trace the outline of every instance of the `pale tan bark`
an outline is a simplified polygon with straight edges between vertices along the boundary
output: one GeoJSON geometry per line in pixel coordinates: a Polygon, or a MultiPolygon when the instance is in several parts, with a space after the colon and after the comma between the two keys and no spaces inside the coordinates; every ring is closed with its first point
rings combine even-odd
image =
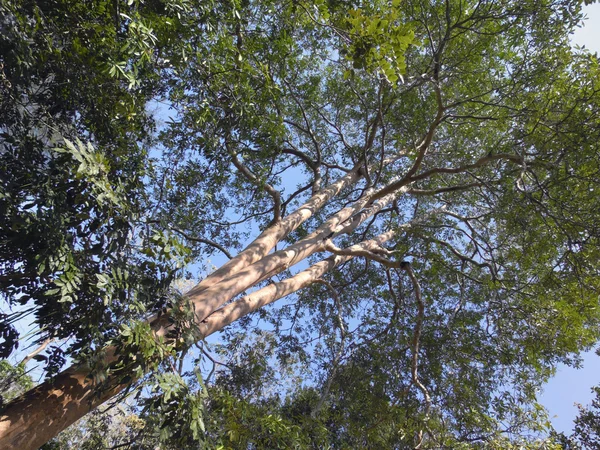
{"type": "MultiPolygon", "coordinates": [[[[35,450],[80,418],[124,389],[127,385],[119,385],[114,378],[112,384],[99,391],[91,379],[87,378],[90,370],[83,368],[70,367],[52,380],[41,384],[10,403],[0,416],[0,449],[13,450],[35,450]]],[[[117,359],[110,350],[105,361],[108,365],[117,359]]]]}
{"type": "MultiPolygon", "coordinates": [[[[122,390],[126,386],[120,385],[116,377],[110,377],[99,394],[96,393],[97,387],[88,377],[89,369],[85,367],[70,367],[52,380],[41,384],[7,406],[0,417],[0,448],[24,450],[38,448],[65,428],[122,390]]],[[[303,205],[294,212],[273,226],[267,229],[242,252],[204,280],[190,292],[190,296],[199,303],[204,299],[208,299],[202,319],[230,299],[262,278],[261,268],[272,267],[288,259],[299,260],[293,255],[306,254],[307,249],[318,250],[316,237],[307,240],[298,248],[286,253],[272,256],[264,263],[244,272],[244,270],[266,256],[275,246],[282,239],[308,219],[341,191],[357,182],[362,177],[359,165],[350,172],[331,185],[315,194],[303,205]],[[215,300],[210,297],[215,292],[221,292],[223,288],[228,289],[215,300]],[[226,286],[215,287],[222,281],[230,281],[226,286]],[[251,273],[250,277],[239,276],[240,271],[245,274],[251,273]]],[[[356,209],[346,208],[337,214],[335,218],[326,223],[330,227],[346,220],[356,209]]],[[[153,318],[154,328],[160,334],[166,334],[170,327],[164,320],[153,318]]],[[[114,362],[114,348],[108,348],[105,365],[114,362]]]]}
{"type": "Polygon", "coordinates": [[[32,359],[46,349],[48,345],[54,341],[54,338],[47,338],[43,343],[34,350],[28,354],[24,357],[20,364],[24,366],[32,359]]]}
{"type": "Polygon", "coordinates": [[[188,293],[192,296],[197,294],[203,290],[214,285],[234,273],[257,261],[266,255],[284,238],[312,216],[316,212],[320,210],[327,202],[336,196],[344,189],[354,184],[361,179],[360,166],[356,166],[353,170],[338,180],[314,195],[304,204],[295,211],[284,218],[278,223],[266,229],[249,245],[241,252],[203,280],[188,293]]]}
{"type": "MultiPolygon", "coordinates": [[[[400,186],[396,191],[382,195],[368,191],[352,205],[337,212],[307,237],[283,250],[268,254],[278,242],[299,226],[345,188],[355,183],[362,176],[358,167],[333,184],[317,193],[296,211],[266,230],[242,252],[204,280],[188,294],[196,309],[196,319],[202,330],[207,335],[258,308],[304,287],[341,262],[350,259],[353,255],[336,255],[284,281],[266,287],[219,310],[217,309],[234,298],[245,290],[318,252],[324,251],[326,243],[333,236],[346,233],[350,233],[405,191],[405,186],[400,186]],[[379,198],[373,203],[374,195],[379,198]]],[[[87,377],[89,368],[69,368],[51,381],[42,384],[9,405],[0,418],[0,448],[25,450],[38,448],[65,428],[122,390],[125,386],[119,384],[118,376],[110,376],[98,395],[97,386],[87,377]]],[[[360,244],[355,250],[376,250],[382,242],[391,238],[394,233],[389,232],[374,240],[360,244]]],[[[171,327],[165,315],[151,321],[157,335],[167,335],[171,327]]],[[[108,365],[114,361],[113,349],[109,348],[104,363],[108,365]]]]}
{"type": "MultiPolygon", "coordinates": [[[[71,367],[57,376],[54,380],[45,382],[10,404],[0,417],[0,448],[13,450],[35,450],[71,424],[124,389],[126,385],[119,384],[117,377],[110,377],[103,390],[97,392],[97,385],[87,377],[90,369],[71,367]]],[[[351,255],[329,257],[294,276],[281,282],[272,284],[253,293],[212,313],[200,325],[200,331],[206,336],[218,331],[227,325],[257,309],[297,291],[310,284],[338,265],[352,258],[351,255]]],[[[350,247],[355,250],[376,248],[395,234],[389,231],[372,240],[350,247]]],[[[109,364],[118,359],[110,349],[104,363],[109,364]]]]}
{"type": "Polygon", "coordinates": [[[349,247],[349,254],[332,256],[311,266],[298,274],[280,282],[271,284],[261,289],[219,309],[208,316],[200,325],[200,331],[206,337],[250,313],[255,311],[266,305],[291,294],[313,283],[335,267],[349,260],[362,251],[368,252],[369,249],[374,249],[390,239],[394,236],[395,232],[386,232],[371,240],[349,247]]]}
{"type": "Polygon", "coordinates": [[[191,292],[187,294],[194,305],[197,324],[225,303],[262,280],[278,274],[317,252],[324,251],[330,235],[349,234],[361,225],[364,221],[378,212],[406,190],[405,186],[387,195],[368,207],[364,208],[371,198],[372,193],[368,192],[353,205],[343,209],[334,215],[322,226],[305,238],[283,250],[267,255],[261,259],[211,287],[203,290],[199,293],[191,292]]]}
{"type": "Polygon", "coordinates": [[[326,236],[339,230],[344,221],[360,208],[366,200],[361,198],[356,207],[344,208],[327,221],[326,225],[310,235],[285,249],[272,253],[238,271],[222,281],[200,291],[194,290],[187,294],[195,308],[195,313],[198,323],[225,303],[262,280],[273,276],[300,262],[316,252],[323,251],[326,236]]]}

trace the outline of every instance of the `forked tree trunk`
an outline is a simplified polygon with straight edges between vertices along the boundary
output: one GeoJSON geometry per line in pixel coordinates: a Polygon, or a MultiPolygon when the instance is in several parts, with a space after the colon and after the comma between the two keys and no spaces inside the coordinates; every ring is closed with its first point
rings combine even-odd
{"type": "MultiPolygon", "coordinates": [[[[71,367],[53,379],[38,386],[10,404],[0,420],[0,448],[4,449],[35,450],[89,412],[122,391],[128,385],[119,383],[119,377],[109,377],[107,385],[100,391],[88,376],[89,371],[86,367],[79,368],[71,367]]],[[[283,281],[269,285],[232,303],[212,313],[201,322],[200,329],[203,336],[209,336],[242,317],[266,305],[306,287],[340,264],[352,258],[352,254],[332,256],[283,281]]],[[[374,239],[349,248],[348,252],[375,249],[392,237],[394,233],[388,232],[374,239]]],[[[118,359],[110,349],[104,362],[110,364],[118,359]]],[[[169,327],[162,327],[159,334],[166,334],[169,327]]]]}
{"type": "MultiPolygon", "coordinates": [[[[378,252],[382,252],[381,244],[393,237],[393,231],[345,249],[339,249],[330,241],[336,236],[349,234],[392,202],[400,195],[410,191],[411,184],[428,176],[441,173],[461,173],[499,159],[514,160],[512,155],[488,155],[471,164],[453,169],[444,168],[432,169],[419,175],[415,175],[423,157],[418,157],[405,176],[376,191],[369,189],[351,205],[336,212],[311,234],[282,250],[270,253],[278,243],[344,190],[358,182],[364,175],[360,164],[331,185],[317,192],[302,206],[261,233],[247,248],[202,281],[187,294],[194,306],[195,322],[203,336],[207,336],[264,305],[286,296],[312,283],[339,264],[355,256],[366,256],[380,262],[386,261],[378,252]],[[228,304],[244,291],[317,253],[331,251],[332,256],[283,281],[271,284],[245,297],[228,304]]],[[[43,383],[9,404],[0,417],[0,449],[35,450],[93,409],[123,390],[127,386],[120,383],[121,378],[115,375],[109,376],[100,390],[88,376],[90,371],[87,367],[71,367],[50,381],[43,383]]],[[[150,321],[157,336],[166,336],[172,325],[165,314],[150,321]]],[[[104,364],[109,365],[119,359],[112,349],[107,349],[104,364]]],[[[417,148],[417,155],[424,155],[430,140],[426,139],[417,148]]],[[[401,151],[396,157],[383,161],[384,166],[404,156],[401,151]]],[[[445,187],[431,193],[435,194],[457,189],[445,187]]],[[[434,133],[431,127],[428,136],[434,133]]]]}
{"type": "MultiPolygon", "coordinates": [[[[285,250],[268,254],[276,245],[344,189],[354,184],[362,177],[360,164],[354,169],[334,183],[313,195],[304,205],[266,230],[243,251],[200,283],[188,294],[196,309],[196,322],[204,336],[208,336],[241,317],[265,305],[296,291],[309,284],[337,265],[352,256],[336,256],[329,258],[282,282],[272,284],[220,309],[222,305],[257,283],[284,270],[318,251],[324,251],[325,236],[341,231],[345,228],[356,228],[364,219],[348,223],[348,219],[360,212],[369,200],[365,195],[353,205],[337,212],[313,233],[285,250]]],[[[73,366],[52,379],[41,384],[9,404],[0,417],[0,449],[35,450],[86,414],[124,389],[126,385],[120,383],[120,377],[110,376],[100,390],[89,376],[90,368],[73,366]]],[[[166,335],[172,325],[163,316],[152,323],[156,335],[166,335]]],[[[110,347],[103,363],[108,366],[119,358],[110,347]]],[[[382,207],[380,201],[375,208],[371,207],[364,217],[370,216],[382,207]]]]}

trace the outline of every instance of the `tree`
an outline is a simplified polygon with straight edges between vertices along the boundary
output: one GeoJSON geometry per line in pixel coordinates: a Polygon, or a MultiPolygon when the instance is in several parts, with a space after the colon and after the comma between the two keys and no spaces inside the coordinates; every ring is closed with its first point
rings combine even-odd
{"type": "MultiPolygon", "coordinates": [[[[544,431],[544,416],[535,400],[536,390],[559,362],[569,362],[598,339],[598,159],[597,57],[569,49],[568,35],[581,19],[580,2],[562,0],[395,2],[207,2],[131,2],[120,11],[120,2],[97,2],[65,37],[60,33],[70,16],[57,14],[55,39],[67,39],[77,56],[77,35],[100,20],[111,39],[98,32],[84,53],[97,41],[108,47],[87,64],[75,66],[88,75],[103,66],[105,82],[116,90],[106,101],[113,106],[133,96],[134,130],[115,122],[112,109],[107,120],[122,147],[119,153],[96,127],[95,112],[85,98],[71,110],[53,99],[36,99],[25,111],[47,103],[63,107],[64,141],[40,142],[31,183],[20,174],[27,154],[12,152],[4,189],[20,193],[3,196],[11,223],[3,232],[3,280],[10,303],[32,304],[44,338],[74,339],[68,352],[82,360],[8,405],[1,419],[0,443],[9,448],[36,448],[87,412],[153,371],[158,372],[155,403],[167,437],[184,443],[191,439],[220,439],[203,430],[203,413],[215,418],[213,429],[231,431],[226,412],[259,411],[283,421],[255,421],[246,429],[271,431],[228,435],[232,445],[275,445],[258,439],[278,429],[294,434],[298,420],[318,431],[319,443],[294,442],[304,446],[432,448],[490,444],[507,449],[523,433],[544,431]],[[235,361],[229,375],[220,374],[216,388],[187,385],[176,365],[194,343],[232,323],[223,351],[235,361]],[[230,260],[201,280],[184,298],[168,290],[179,262],[200,261],[216,252],[224,253],[230,260]],[[48,226],[62,236],[72,228],[84,230],[68,243],[69,264],[46,266],[30,243],[42,241],[48,226]],[[155,98],[166,100],[172,116],[151,140],[144,103],[155,98]],[[67,198],[72,183],[84,196],[54,209],[62,228],[42,216],[51,209],[37,199],[67,198]],[[279,402],[265,387],[285,389],[284,373],[309,379],[279,402]],[[250,318],[257,316],[267,326],[252,338],[250,318]],[[250,224],[263,230],[242,250],[250,224]],[[46,195],[48,171],[59,183],[46,195]],[[115,233],[113,246],[96,236],[115,233]],[[282,368],[276,374],[267,367],[275,360],[282,368]],[[294,190],[288,180],[293,176],[301,181],[294,190]],[[265,307],[284,297],[280,307],[265,307]]],[[[31,13],[9,3],[7,18],[36,36],[43,23],[34,2],[31,13]]],[[[19,144],[15,119],[5,127],[6,149],[19,144]]],[[[64,68],[50,66],[45,79],[52,90],[64,68]]],[[[23,126],[22,134],[37,137],[40,120],[23,126]]],[[[65,244],[59,239],[49,247],[62,255],[65,244]]],[[[9,73],[5,86],[20,87],[9,73]]],[[[16,342],[14,327],[2,332],[16,342]]],[[[38,82],[19,79],[29,89],[38,82]]]]}
{"type": "Polygon", "coordinates": [[[595,393],[595,397],[592,401],[590,407],[584,407],[579,404],[579,414],[575,421],[574,435],[575,435],[582,448],[592,448],[600,443],[600,419],[598,416],[598,409],[600,406],[600,390],[597,386],[591,390],[595,393]]]}
{"type": "Polygon", "coordinates": [[[573,432],[569,437],[562,433],[557,433],[557,441],[566,449],[580,449],[593,448],[598,446],[600,442],[600,417],[598,413],[600,406],[600,388],[596,386],[591,389],[595,396],[592,400],[590,405],[584,406],[578,404],[579,413],[574,422],[573,432]]]}
{"type": "MultiPolygon", "coordinates": [[[[144,237],[145,230],[140,231],[139,218],[144,206],[144,183],[146,155],[152,139],[153,122],[144,112],[146,104],[160,89],[143,51],[153,42],[151,34],[131,18],[129,27],[120,30],[112,11],[112,2],[99,2],[94,9],[84,3],[56,2],[40,4],[25,2],[2,2],[2,143],[0,158],[2,173],[0,209],[4,218],[1,233],[2,288],[10,303],[23,305],[21,310],[2,321],[2,333],[6,340],[0,356],[6,357],[17,344],[18,333],[11,324],[27,311],[35,313],[41,341],[47,339],[72,339],[67,354],[86,353],[96,345],[103,346],[114,327],[114,317],[131,318],[129,311],[160,302],[164,285],[168,285],[168,268],[142,260],[132,244],[130,234],[144,237]],[[136,74],[145,73],[141,80],[132,77],[136,74]],[[115,68],[125,66],[124,58],[128,67],[117,72],[115,68]],[[143,293],[152,291],[151,297],[143,293]]],[[[65,362],[60,347],[55,345],[47,366],[57,369],[65,362]]]]}

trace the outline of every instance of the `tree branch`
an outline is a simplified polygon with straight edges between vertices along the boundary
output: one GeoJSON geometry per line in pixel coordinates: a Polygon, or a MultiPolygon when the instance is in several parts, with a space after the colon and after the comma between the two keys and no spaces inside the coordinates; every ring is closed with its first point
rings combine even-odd
{"type": "Polygon", "coordinates": [[[493,155],[488,155],[479,159],[474,163],[454,168],[447,168],[439,167],[430,169],[418,175],[411,178],[411,181],[418,181],[427,178],[432,175],[441,173],[446,174],[451,174],[462,173],[475,168],[480,168],[493,161],[505,160],[519,165],[523,165],[523,158],[519,156],[505,153],[493,155]]]}
{"type": "Polygon", "coordinates": [[[194,237],[179,229],[174,227],[170,227],[170,229],[179,234],[189,241],[201,243],[211,246],[221,251],[226,256],[230,259],[234,258],[227,249],[221,245],[216,242],[206,238],[198,237],[194,237]]]}
{"type": "Polygon", "coordinates": [[[234,165],[250,182],[263,189],[272,197],[274,204],[274,214],[273,223],[278,223],[281,219],[281,197],[280,192],[271,185],[269,183],[263,182],[247,167],[242,163],[235,152],[226,139],[226,146],[234,165]]]}
{"type": "Polygon", "coordinates": [[[401,267],[408,275],[413,285],[413,287],[417,304],[417,315],[411,345],[412,354],[411,363],[411,375],[413,384],[421,391],[425,400],[425,415],[428,416],[431,405],[431,398],[427,388],[423,385],[418,376],[418,363],[420,339],[423,327],[424,315],[424,303],[422,297],[421,287],[415,275],[410,263],[406,263],[401,267]]]}
{"type": "Polygon", "coordinates": [[[26,365],[29,361],[42,352],[47,348],[47,346],[55,340],[55,338],[47,338],[40,346],[30,353],[26,355],[20,363],[20,365],[26,365]]]}
{"type": "Polygon", "coordinates": [[[281,149],[281,153],[290,154],[299,158],[312,170],[314,175],[314,179],[311,184],[313,188],[312,192],[314,194],[320,190],[321,175],[320,166],[317,162],[313,161],[308,155],[292,146],[293,147],[286,147],[281,149]]]}
{"type": "Polygon", "coordinates": [[[480,187],[484,185],[483,183],[468,183],[470,184],[459,185],[441,188],[435,189],[414,189],[412,188],[407,190],[406,194],[421,195],[435,195],[443,193],[452,192],[462,191],[467,190],[474,187],[480,187]]]}
{"type": "Polygon", "coordinates": [[[371,260],[378,262],[387,267],[392,268],[400,268],[403,262],[404,261],[392,261],[377,254],[374,251],[362,248],[357,248],[354,246],[343,249],[336,246],[329,240],[325,245],[325,250],[330,252],[336,255],[349,256],[357,256],[364,257],[371,260]]]}

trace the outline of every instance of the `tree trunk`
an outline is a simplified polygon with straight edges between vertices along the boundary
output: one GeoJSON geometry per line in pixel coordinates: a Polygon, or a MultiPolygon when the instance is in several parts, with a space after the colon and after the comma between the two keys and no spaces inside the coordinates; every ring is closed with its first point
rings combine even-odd
{"type": "MultiPolygon", "coordinates": [[[[323,251],[324,236],[341,230],[346,221],[361,210],[369,200],[366,196],[361,197],[353,206],[340,210],[310,235],[284,250],[268,254],[276,245],[344,189],[354,184],[363,177],[358,164],[354,169],[330,185],[314,194],[305,204],[261,233],[247,248],[193,288],[188,294],[196,309],[196,322],[204,336],[214,333],[228,324],[266,304],[276,300],[306,286],[349,256],[337,256],[326,260],[280,283],[272,284],[219,310],[218,308],[248,288],[265,279],[284,270],[318,251],[323,251]]],[[[0,449],[35,450],[86,414],[124,389],[127,384],[120,384],[120,377],[110,376],[100,388],[89,376],[90,368],[72,366],[51,380],[46,381],[9,404],[0,417],[0,449]]],[[[158,336],[166,336],[172,325],[167,319],[168,313],[151,320],[153,329],[158,336]]],[[[107,366],[118,360],[113,348],[108,348],[103,363],[107,366]]],[[[377,210],[372,208],[371,215],[377,210]]]]}
{"type": "MultiPolygon", "coordinates": [[[[92,410],[122,391],[128,384],[119,384],[119,378],[114,376],[108,378],[107,383],[100,391],[92,379],[88,377],[89,369],[85,367],[71,367],[54,378],[34,388],[18,399],[10,403],[0,418],[0,449],[35,450],[92,410]]],[[[281,282],[271,284],[228,305],[212,313],[201,322],[200,330],[205,337],[217,332],[227,325],[252,312],[309,285],[338,265],[351,259],[353,255],[334,255],[281,282]]],[[[393,233],[386,233],[374,239],[352,247],[367,249],[376,247],[392,237],[393,233]]],[[[109,348],[105,362],[109,364],[116,361],[118,357],[109,348]]],[[[169,331],[168,326],[160,328],[160,334],[165,334],[169,331]]]]}
{"type": "MultiPolygon", "coordinates": [[[[364,175],[361,164],[357,164],[352,170],[335,182],[314,194],[306,203],[284,218],[278,220],[257,237],[247,248],[202,281],[187,294],[194,306],[196,323],[204,338],[236,320],[265,305],[290,294],[312,283],[337,265],[355,256],[367,256],[383,264],[386,260],[375,252],[383,250],[380,245],[395,235],[392,230],[374,239],[357,244],[345,249],[339,249],[332,244],[333,237],[352,233],[369,218],[377,214],[401,195],[409,191],[409,187],[418,177],[404,176],[377,190],[365,189],[359,199],[333,214],[311,234],[282,250],[270,253],[277,244],[345,189],[357,183],[364,175]],[[231,303],[227,303],[246,290],[317,253],[331,251],[332,256],[283,281],[271,284],[231,303]]],[[[0,449],[35,450],[90,411],[123,390],[127,385],[119,383],[122,378],[113,374],[99,387],[89,376],[90,369],[84,366],[69,368],[53,379],[40,385],[9,404],[0,417],[0,449]]],[[[157,336],[166,336],[172,326],[166,313],[149,320],[157,336]]],[[[106,367],[118,360],[113,348],[107,348],[104,363],[106,367]]],[[[382,163],[386,165],[404,156],[404,151],[382,163]]],[[[489,161],[483,159],[466,168],[476,167],[489,161]]],[[[412,169],[421,164],[418,157],[412,169]]],[[[419,147],[419,152],[424,153],[426,149],[419,147]]],[[[465,170],[457,167],[456,172],[465,170]]]]}

